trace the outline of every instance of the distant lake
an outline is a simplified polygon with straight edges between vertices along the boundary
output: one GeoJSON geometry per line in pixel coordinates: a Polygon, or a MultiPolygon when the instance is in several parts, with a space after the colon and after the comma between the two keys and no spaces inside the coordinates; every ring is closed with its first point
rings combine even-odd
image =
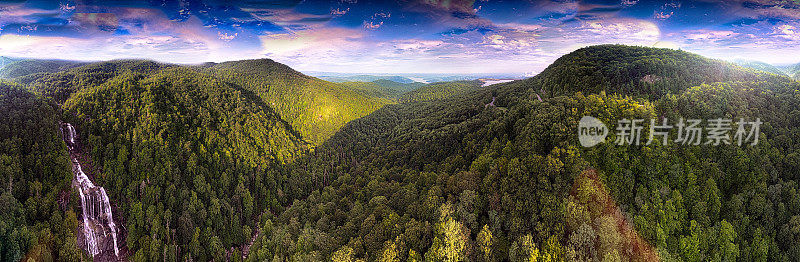
{"type": "Polygon", "coordinates": [[[485,83],[481,86],[484,87],[495,84],[508,82],[516,80],[514,79],[484,79],[486,80],[481,80],[485,83]]]}
{"type": "Polygon", "coordinates": [[[418,82],[426,84],[430,82],[424,79],[425,78],[415,77],[409,77],[411,76],[407,77],[408,78],[415,82],[418,82]]]}

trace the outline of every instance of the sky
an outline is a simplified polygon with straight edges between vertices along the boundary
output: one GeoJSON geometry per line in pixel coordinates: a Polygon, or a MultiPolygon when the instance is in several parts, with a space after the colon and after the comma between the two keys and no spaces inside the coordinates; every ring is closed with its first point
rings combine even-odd
{"type": "Polygon", "coordinates": [[[534,1],[464,0],[406,0],[384,1],[346,0],[320,1],[210,1],[194,0],[106,1],[91,0],[87,1],[0,1],[0,56],[94,61],[127,58],[140,58],[175,63],[219,62],[244,59],[269,58],[302,71],[365,73],[508,73],[532,75],[542,70],[560,56],[585,46],[600,44],[623,44],[680,49],[715,58],[755,60],[780,65],[800,62],[800,0],[658,1],[632,0],[605,1],[601,0],[581,1],[557,0],[534,1]]]}

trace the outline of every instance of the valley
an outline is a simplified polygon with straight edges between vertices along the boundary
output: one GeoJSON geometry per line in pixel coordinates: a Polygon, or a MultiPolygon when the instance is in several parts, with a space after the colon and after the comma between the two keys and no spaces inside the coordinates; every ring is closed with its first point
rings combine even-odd
{"type": "Polygon", "coordinates": [[[310,76],[268,59],[185,65],[133,60],[79,63],[27,60],[12,61],[1,68],[0,115],[0,183],[4,189],[0,198],[1,260],[86,260],[179,261],[541,261],[792,261],[800,257],[798,224],[800,220],[798,184],[800,127],[800,84],[789,75],[755,62],[739,65],[678,50],[620,45],[598,45],[581,48],[562,56],[536,76],[515,81],[461,80],[425,83],[360,75],[340,78],[335,82],[310,76]],[[589,148],[578,145],[578,121],[587,114],[609,125],[611,142],[616,121],[637,118],[760,118],[765,123],[758,146],[688,146],[666,145],[619,146],[607,142],[589,148]],[[83,173],[89,160],[95,172],[83,173]]]}

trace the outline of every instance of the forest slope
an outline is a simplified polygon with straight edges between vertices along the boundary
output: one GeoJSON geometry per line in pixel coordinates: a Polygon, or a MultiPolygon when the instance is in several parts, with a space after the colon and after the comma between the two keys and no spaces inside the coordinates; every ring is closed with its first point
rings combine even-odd
{"type": "Polygon", "coordinates": [[[536,78],[511,84],[497,85],[438,101],[390,105],[344,127],[289,174],[287,188],[300,199],[284,212],[260,220],[261,234],[249,256],[254,261],[277,257],[310,260],[362,258],[366,259],[514,261],[530,258],[576,261],[618,260],[647,261],[656,255],[662,260],[791,261],[800,259],[800,250],[790,244],[799,240],[800,209],[793,207],[800,199],[797,173],[800,113],[800,85],[786,78],[767,76],[683,52],[639,47],[601,46],[592,48],[600,58],[583,49],[574,54],[596,62],[561,60],[559,67],[580,68],[580,72],[603,72],[607,64],[598,62],[610,56],[620,61],[650,61],[654,64],[635,62],[619,65],[619,72],[635,72],[670,61],[700,67],[711,66],[706,74],[691,74],[676,67],[661,68],[671,78],[662,89],[625,84],[639,82],[641,76],[597,75],[590,78],[605,87],[601,90],[588,86],[583,95],[566,91],[584,86],[567,74],[554,75],[554,68],[536,78]],[[585,115],[597,116],[612,129],[619,119],[731,118],[764,121],[758,145],[665,145],[617,146],[613,132],[602,145],[586,149],[577,143],[577,123],[585,115]],[[533,94],[554,83],[576,83],[538,101],[533,94]],[[494,93],[506,95],[504,108],[486,106],[494,93]],[[661,90],[660,97],[648,96],[652,90],[661,90]],[[628,97],[646,94],[649,99],[628,97]],[[637,86],[644,90],[620,89],[637,86]]]}
{"type": "Polygon", "coordinates": [[[471,81],[462,81],[440,82],[428,84],[424,86],[404,94],[400,99],[401,102],[414,102],[435,100],[463,94],[473,91],[481,87],[482,82],[478,80],[473,80],[471,81]]]}
{"type": "Polygon", "coordinates": [[[744,68],[730,63],[679,50],[618,45],[600,45],[582,48],[560,57],[537,76],[527,79],[501,84],[518,90],[536,86],[535,92],[541,96],[551,96],[567,95],[577,92],[585,94],[597,94],[603,91],[609,94],[619,94],[656,99],[668,93],[677,94],[690,87],[706,83],[734,81],[784,81],[784,77],[757,70],[744,68]]]}
{"type": "Polygon", "coordinates": [[[254,223],[251,216],[277,207],[276,188],[267,185],[276,183],[270,178],[256,174],[291,161],[307,150],[307,145],[291,127],[255,94],[238,86],[188,68],[174,67],[141,74],[131,71],[118,74],[97,86],[85,87],[70,96],[64,103],[65,117],[77,127],[80,135],[91,147],[92,164],[103,171],[97,176],[97,183],[107,188],[111,199],[121,206],[122,214],[129,223],[125,224],[128,234],[126,243],[134,259],[154,260],[158,259],[177,260],[176,255],[208,259],[231,247],[243,245],[250,237],[254,223]],[[200,249],[198,241],[199,236],[207,246],[200,249]],[[176,253],[178,247],[185,251],[176,253]]]}
{"type": "Polygon", "coordinates": [[[347,122],[366,115],[376,110],[386,104],[385,100],[360,93],[338,84],[325,81],[305,75],[286,66],[268,59],[257,59],[220,63],[200,70],[236,84],[255,93],[278,112],[282,118],[288,122],[307,140],[316,145],[321,144],[347,122]]]}
{"type": "MultiPolygon", "coordinates": [[[[187,67],[134,60],[95,63],[55,73],[36,74],[14,79],[21,84],[0,84],[0,108],[14,113],[0,116],[0,145],[7,148],[0,155],[0,182],[12,173],[11,190],[0,189],[0,230],[2,259],[45,254],[60,260],[77,260],[68,230],[77,226],[73,212],[58,210],[55,191],[62,189],[69,175],[57,133],[58,119],[74,123],[96,170],[95,181],[107,189],[128,232],[125,242],[133,260],[237,260],[248,249],[247,260],[344,261],[355,259],[399,261],[520,261],[534,259],[548,261],[652,261],[655,256],[664,261],[800,261],[800,213],[800,84],[788,78],[744,68],[681,51],[613,45],[587,47],[566,55],[535,78],[456,92],[432,100],[383,105],[386,101],[359,93],[341,85],[317,80],[266,59],[187,67]],[[763,124],[757,145],[616,145],[614,130],[603,144],[589,148],[578,145],[577,122],[585,115],[597,117],[612,130],[620,119],[668,119],[673,125],[678,118],[762,120],[763,124]],[[310,121],[327,108],[333,108],[332,121],[310,121]],[[20,142],[24,134],[37,134],[30,142],[20,142]],[[319,145],[311,152],[306,137],[319,145]]],[[[650,133],[645,126],[642,140],[650,133]]]]}
{"type": "Polygon", "coordinates": [[[766,72],[771,73],[782,76],[788,76],[786,72],[785,72],[779,68],[767,63],[756,61],[751,61],[744,60],[740,61],[736,61],[735,63],[740,66],[747,68],[749,68],[766,72]]]}
{"type": "MultiPolygon", "coordinates": [[[[121,239],[134,259],[155,259],[177,260],[177,256],[209,259],[225,250],[243,245],[249,239],[255,223],[252,217],[268,209],[275,209],[281,206],[279,189],[273,186],[278,178],[259,175],[266,170],[274,170],[307,152],[309,144],[276,112],[253,92],[213,76],[185,67],[138,60],[118,60],[92,64],[55,73],[40,74],[20,80],[42,97],[23,90],[31,97],[50,103],[51,110],[38,117],[29,117],[8,123],[37,123],[41,120],[54,120],[40,123],[57,134],[59,119],[73,123],[84,143],[89,166],[96,183],[106,188],[113,204],[120,207],[114,217],[122,217],[128,237],[121,239]],[[209,244],[208,248],[199,249],[199,240],[209,244]],[[56,112],[57,104],[63,109],[63,113],[56,112]],[[198,203],[211,203],[209,209],[198,203]],[[186,249],[194,244],[198,248],[186,249]]],[[[40,157],[31,157],[30,163],[50,160],[40,157]]],[[[65,148],[59,148],[63,162],[67,160],[65,148]]],[[[56,186],[69,186],[69,181],[59,180],[56,186]]],[[[59,193],[48,185],[46,192],[59,193]]],[[[36,181],[32,177],[23,181],[36,181]]]]}
{"type": "Polygon", "coordinates": [[[0,79],[10,79],[18,77],[40,73],[52,73],[65,70],[86,64],[87,63],[74,61],[60,60],[51,60],[29,59],[24,59],[22,60],[13,60],[0,67],[0,79]]]}
{"type": "Polygon", "coordinates": [[[56,106],[15,84],[0,82],[0,152],[0,210],[0,261],[22,261],[24,256],[35,261],[58,260],[70,261],[80,260],[80,251],[76,242],[75,231],[78,225],[75,212],[71,209],[64,210],[69,197],[66,193],[71,181],[71,167],[65,146],[60,136],[58,113],[56,106]]]}

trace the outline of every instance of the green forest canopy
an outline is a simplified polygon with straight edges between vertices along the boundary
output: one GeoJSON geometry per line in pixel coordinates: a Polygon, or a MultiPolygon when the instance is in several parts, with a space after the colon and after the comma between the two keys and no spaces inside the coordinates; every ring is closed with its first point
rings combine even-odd
{"type": "Polygon", "coordinates": [[[667,261],[797,261],[800,257],[800,198],[797,174],[800,170],[800,84],[794,80],[675,50],[613,45],[586,47],[562,57],[536,77],[414,102],[383,105],[386,101],[336,85],[309,78],[274,62],[257,60],[188,68],[142,61],[107,62],[17,79],[0,103],[18,129],[0,129],[3,140],[15,141],[29,129],[42,132],[30,149],[11,150],[3,174],[23,189],[3,190],[0,208],[14,207],[15,216],[3,216],[0,231],[3,260],[36,252],[60,259],[70,257],[74,213],[58,208],[53,191],[63,190],[70,175],[64,149],[56,133],[59,119],[76,124],[99,173],[95,177],[118,205],[128,231],[125,242],[131,260],[282,260],[303,261],[324,260],[531,261],[651,260],[654,256],[667,261]],[[601,145],[586,149],[577,145],[577,123],[584,114],[594,116],[609,124],[623,118],[759,118],[765,123],[757,146],[601,145]],[[350,117],[333,122],[286,121],[285,115],[305,116],[309,104],[353,105],[350,117]],[[321,83],[315,90],[345,95],[319,100],[310,94],[295,96],[280,108],[282,90],[304,90],[290,80],[297,78],[303,83],[321,83]],[[25,168],[44,168],[42,151],[52,156],[50,170],[63,178],[37,177],[25,168]],[[305,133],[333,129],[311,151],[305,133]],[[18,111],[20,101],[39,109],[18,111]],[[64,221],[43,218],[50,213],[64,221]]]}

